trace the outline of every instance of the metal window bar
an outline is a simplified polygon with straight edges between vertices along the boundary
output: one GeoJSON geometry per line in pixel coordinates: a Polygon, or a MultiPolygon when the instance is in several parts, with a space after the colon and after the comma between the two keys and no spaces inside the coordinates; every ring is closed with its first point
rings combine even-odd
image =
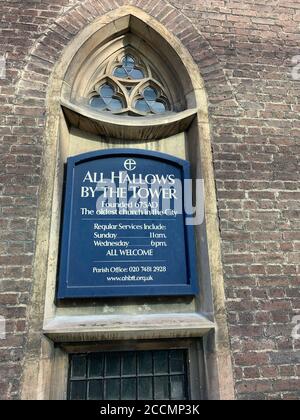
{"type": "Polygon", "coordinates": [[[70,354],[70,360],[68,390],[68,400],[187,400],[189,396],[188,363],[188,350],[177,349],[175,350],[137,351],[108,352],[81,354],[70,354]]]}

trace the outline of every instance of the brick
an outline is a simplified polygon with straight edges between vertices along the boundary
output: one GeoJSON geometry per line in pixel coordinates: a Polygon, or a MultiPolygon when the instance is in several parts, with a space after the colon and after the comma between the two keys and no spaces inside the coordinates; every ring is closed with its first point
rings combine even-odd
{"type": "Polygon", "coordinates": [[[257,367],[253,367],[251,368],[244,368],[243,371],[244,377],[249,379],[250,378],[258,378],[260,374],[259,373],[259,369],[257,367]]]}
{"type": "Polygon", "coordinates": [[[237,391],[241,393],[260,393],[269,392],[273,390],[271,381],[261,380],[250,380],[248,381],[244,381],[243,383],[237,384],[237,391]]]}
{"type": "Polygon", "coordinates": [[[268,363],[269,359],[268,355],[264,353],[257,353],[253,352],[255,353],[240,354],[235,357],[235,360],[238,366],[256,366],[265,365],[268,363]]]}

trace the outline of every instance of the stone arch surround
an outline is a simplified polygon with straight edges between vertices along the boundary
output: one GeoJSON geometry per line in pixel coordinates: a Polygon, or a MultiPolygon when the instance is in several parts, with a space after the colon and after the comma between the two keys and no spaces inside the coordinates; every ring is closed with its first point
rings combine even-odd
{"type": "MultiPolygon", "coordinates": [[[[194,26],[187,17],[165,0],[151,1],[120,1],[114,0],[113,2],[96,0],[86,0],[76,3],[60,16],[55,21],[35,43],[26,60],[26,65],[17,83],[17,97],[19,105],[22,97],[29,95],[31,99],[38,101],[37,117],[40,115],[40,102],[41,96],[46,100],[46,95],[41,95],[41,91],[35,89],[31,79],[32,74],[41,77],[40,82],[43,92],[47,92],[48,79],[63,51],[67,44],[87,25],[98,17],[125,5],[130,5],[139,8],[164,25],[166,29],[173,33],[184,46],[191,53],[204,81],[209,103],[213,104],[233,98],[233,93],[220,63],[212,48],[203,36],[194,26]]],[[[33,100],[31,107],[35,108],[33,100]]]]}

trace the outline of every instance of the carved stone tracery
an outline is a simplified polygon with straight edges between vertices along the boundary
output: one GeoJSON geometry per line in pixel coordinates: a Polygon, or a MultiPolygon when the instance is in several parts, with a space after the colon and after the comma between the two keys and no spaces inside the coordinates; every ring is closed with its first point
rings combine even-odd
{"type": "Polygon", "coordinates": [[[152,69],[150,64],[136,54],[134,55],[130,52],[124,52],[110,60],[106,66],[104,75],[98,80],[89,96],[89,103],[92,107],[101,111],[111,112],[115,114],[142,116],[162,114],[174,111],[165,89],[162,83],[152,69]]]}

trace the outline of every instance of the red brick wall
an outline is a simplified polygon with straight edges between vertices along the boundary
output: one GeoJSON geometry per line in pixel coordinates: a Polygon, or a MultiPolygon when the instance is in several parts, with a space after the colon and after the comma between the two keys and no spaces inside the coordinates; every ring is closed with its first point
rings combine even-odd
{"type": "Polygon", "coordinates": [[[92,0],[88,1],[48,0],[16,1],[0,1],[1,30],[0,37],[0,51],[7,53],[6,79],[0,80],[0,208],[1,241],[0,246],[0,315],[7,319],[7,340],[0,340],[0,399],[19,398],[27,325],[27,312],[31,294],[36,222],[46,114],[45,99],[49,75],[63,48],[88,21],[108,10],[123,4],[135,4],[154,15],[180,38],[194,57],[204,78],[210,103],[210,115],[213,137],[214,162],[223,248],[223,257],[229,322],[237,398],[244,399],[300,399],[300,340],[292,339],[293,317],[300,313],[300,289],[299,285],[300,239],[299,137],[300,132],[299,103],[300,82],[291,78],[291,58],[300,54],[299,41],[300,6],[299,1],[272,0],[268,1],[200,0],[180,1],[150,0],[92,0]],[[201,33],[195,38],[195,28],[201,33]]]}

